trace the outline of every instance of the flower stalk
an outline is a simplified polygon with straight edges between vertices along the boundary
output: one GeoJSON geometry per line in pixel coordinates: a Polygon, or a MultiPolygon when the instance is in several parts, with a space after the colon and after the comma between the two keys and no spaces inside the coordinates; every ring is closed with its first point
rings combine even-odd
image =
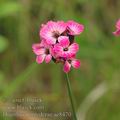
{"type": "Polygon", "coordinates": [[[66,78],[67,82],[67,86],[69,97],[71,103],[72,113],[73,111],[73,116],[74,120],[77,120],[76,112],[75,109],[73,97],[72,90],[70,83],[69,77],[67,73],[66,72],[66,76],[67,80],[66,78]]]}

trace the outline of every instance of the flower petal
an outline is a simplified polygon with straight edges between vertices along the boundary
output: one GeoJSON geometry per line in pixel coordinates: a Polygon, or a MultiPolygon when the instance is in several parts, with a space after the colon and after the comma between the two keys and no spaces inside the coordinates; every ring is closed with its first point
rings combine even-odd
{"type": "Polygon", "coordinates": [[[52,30],[52,32],[55,31],[59,32],[59,34],[61,34],[66,30],[67,24],[63,21],[56,21],[58,22],[53,21],[49,21],[47,24],[47,25],[51,32],[52,30]]]}
{"type": "Polygon", "coordinates": [[[79,45],[76,43],[74,43],[70,45],[69,48],[70,52],[73,54],[77,53],[79,49],[79,45]]]}
{"type": "Polygon", "coordinates": [[[55,47],[51,47],[49,50],[50,53],[55,59],[56,55],[54,48],[55,47]]]}
{"type": "Polygon", "coordinates": [[[81,24],[79,24],[71,20],[67,22],[67,24],[70,36],[71,35],[78,35],[83,32],[84,28],[85,27],[81,24]]]}
{"type": "Polygon", "coordinates": [[[46,40],[47,44],[55,44],[56,42],[56,40],[53,36],[53,28],[54,30],[53,26],[44,25],[41,29],[40,32],[40,36],[41,38],[46,40]]]}
{"type": "Polygon", "coordinates": [[[116,28],[119,29],[120,29],[120,19],[119,19],[116,24],[116,28]]]}
{"type": "Polygon", "coordinates": [[[32,49],[35,49],[40,47],[40,43],[37,43],[32,45],[32,49]]]}
{"type": "Polygon", "coordinates": [[[56,39],[54,38],[48,38],[47,40],[46,38],[46,43],[50,45],[54,45],[56,43],[56,39]]]}
{"type": "Polygon", "coordinates": [[[42,45],[41,47],[41,44],[33,44],[32,46],[33,52],[37,55],[44,54],[45,53],[45,49],[42,45]]]}
{"type": "Polygon", "coordinates": [[[66,74],[67,73],[70,71],[71,65],[67,60],[64,65],[63,70],[66,74]]]}
{"type": "Polygon", "coordinates": [[[64,53],[64,50],[61,54],[61,57],[66,58],[67,58],[67,59],[72,57],[73,55],[74,54],[69,51],[65,51],[64,53]]]}
{"type": "Polygon", "coordinates": [[[116,36],[120,36],[120,29],[119,29],[114,32],[112,33],[116,36]]]}
{"type": "Polygon", "coordinates": [[[51,61],[52,57],[50,54],[48,55],[46,55],[45,60],[46,63],[49,63],[51,61]]]}
{"type": "Polygon", "coordinates": [[[63,52],[63,48],[60,44],[56,44],[53,49],[55,53],[62,53],[63,52]]]}
{"type": "Polygon", "coordinates": [[[55,24],[57,24],[56,27],[57,31],[61,34],[66,30],[67,24],[63,21],[59,21],[55,24]]]}
{"type": "Polygon", "coordinates": [[[66,36],[60,36],[58,39],[58,41],[62,47],[67,48],[69,46],[70,42],[68,37],[66,36]]]}
{"type": "Polygon", "coordinates": [[[36,61],[39,65],[40,64],[44,61],[46,55],[40,55],[36,57],[36,61]]]}
{"type": "Polygon", "coordinates": [[[49,45],[45,39],[42,39],[41,44],[46,48],[50,48],[51,47],[50,43],[49,45]]]}
{"type": "Polygon", "coordinates": [[[80,61],[75,59],[74,61],[73,59],[71,63],[74,68],[78,69],[80,66],[80,61]]]}

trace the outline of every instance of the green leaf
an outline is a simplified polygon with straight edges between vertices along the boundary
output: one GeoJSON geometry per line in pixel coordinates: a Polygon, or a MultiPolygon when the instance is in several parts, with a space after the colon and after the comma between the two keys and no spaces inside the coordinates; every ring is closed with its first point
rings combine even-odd
{"type": "Polygon", "coordinates": [[[6,51],[6,49],[8,46],[8,40],[4,37],[0,35],[0,53],[2,53],[5,49],[6,51]]]}

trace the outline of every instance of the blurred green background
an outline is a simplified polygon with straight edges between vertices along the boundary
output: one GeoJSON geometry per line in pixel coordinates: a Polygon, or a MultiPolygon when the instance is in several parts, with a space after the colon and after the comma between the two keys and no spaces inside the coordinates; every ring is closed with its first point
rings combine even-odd
{"type": "MultiPolygon", "coordinates": [[[[39,29],[41,24],[45,23],[49,20],[74,20],[85,25],[85,31],[81,35],[75,38],[80,46],[80,50],[77,56],[81,61],[81,68],[78,70],[72,70],[69,74],[75,98],[76,108],[78,120],[120,120],[120,52],[120,41],[119,37],[116,38],[112,33],[115,29],[115,24],[117,20],[120,16],[120,0],[0,0],[0,120],[31,120],[31,117],[9,116],[4,116],[3,114],[4,108],[10,105],[14,106],[18,103],[13,103],[12,100],[18,98],[38,98],[42,99],[42,103],[45,108],[44,110],[24,110],[27,111],[28,115],[42,111],[45,112],[71,112],[71,109],[66,87],[66,77],[62,70],[62,66],[54,63],[37,65],[35,62],[35,56],[32,51],[31,47],[33,43],[39,42],[39,29]]],[[[73,118],[69,116],[62,116],[60,117],[53,117],[43,118],[46,120],[73,120],[73,118]]],[[[20,105],[32,104],[30,103],[21,102],[20,105]]],[[[33,106],[38,106],[39,104],[34,103],[33,106]]],[[[42,120],[39,116],[39,120],[42,120]]],[[[37,117],[34,119],[37,120],[37,117]]]]}

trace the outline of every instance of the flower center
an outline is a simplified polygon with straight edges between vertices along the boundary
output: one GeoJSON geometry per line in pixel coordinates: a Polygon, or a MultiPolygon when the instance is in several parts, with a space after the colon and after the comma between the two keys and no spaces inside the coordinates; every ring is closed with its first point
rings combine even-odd
{"type": "Polygon", "coordinates": [[[53,31],[53,37],[57,39],[60,35],[58,31],[53,31]]]}
{"type": "Polygon", "coordinates": [[[49,54],[49,49],[46,49],[45,54],[49,54]]]}
{"type": "Polygon", "coordinates": [[[64,48],[64,51],[68,51],[68,48],[64,48]]]}
{"type": "Polygon", "coordinates": [[[68,60],[68,61],[71,65],[72,60],[68,60]]]}

